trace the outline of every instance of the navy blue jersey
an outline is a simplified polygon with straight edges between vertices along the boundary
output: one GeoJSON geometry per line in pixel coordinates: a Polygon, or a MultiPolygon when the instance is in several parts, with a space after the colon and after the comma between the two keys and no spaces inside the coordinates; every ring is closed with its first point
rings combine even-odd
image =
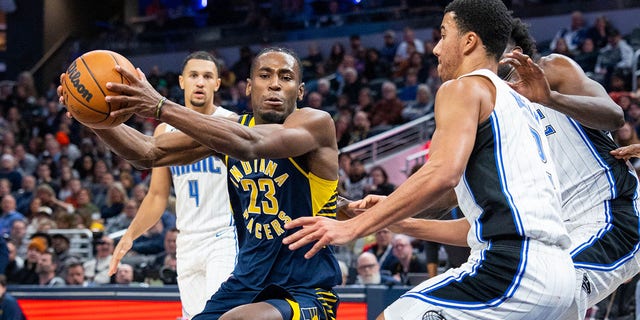
{"type": "MultiPolygon", "coordinates": [[[[228,172],[230,200],[238,233],[239,255],[233,275],[248,288],[258,290],[272,284],[288,288],[304,287],[313,288],[331,288],[341,282],[341,273],[331,248],[327,247],[323,249],[311,259],[305,259],[304,254],[310,249],[311,244],[294,251],[282,244],[282,239],[299,229],[285,230],[283,224],[300,217],[322,216],[335,217],[337,198],[336,190],[337,180],[325,180],[305,170],[304,158],[260,159],[248,161],[242,161],[226,156],[228,172]]],[[[240,123],[249,126],[254,126],[253,116],[245,115],[240,118],[240,123]]]]}

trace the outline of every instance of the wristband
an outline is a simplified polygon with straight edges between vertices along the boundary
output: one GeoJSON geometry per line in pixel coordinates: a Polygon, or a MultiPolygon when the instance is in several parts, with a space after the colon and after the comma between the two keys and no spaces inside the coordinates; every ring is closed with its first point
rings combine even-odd
{"type": "Polygon", "coordinates": [[[162,108],[164,104],[167,99],[166,97],[162,97],[159,101],[156,107],[155,118],[156,120],[160,120],[160,119],[162,108]]]}

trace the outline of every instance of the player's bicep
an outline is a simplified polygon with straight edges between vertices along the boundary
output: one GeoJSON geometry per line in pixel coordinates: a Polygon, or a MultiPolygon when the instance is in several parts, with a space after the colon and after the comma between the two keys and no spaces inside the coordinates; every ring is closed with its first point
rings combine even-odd
{"type": "Polygon", "coordinates": [[[436,98],[436,106],[435,114],[436,128],[433,135],[430,150],[429,164],[449,168],[445,171],[459,178],[464,170],[474,145],[480,114],[480,98],[469,90],[464,92],[468,92],[468,94],[460,94],[460,88],[457,89],[451,86],[445,86],[438,91],[436,98]]]}

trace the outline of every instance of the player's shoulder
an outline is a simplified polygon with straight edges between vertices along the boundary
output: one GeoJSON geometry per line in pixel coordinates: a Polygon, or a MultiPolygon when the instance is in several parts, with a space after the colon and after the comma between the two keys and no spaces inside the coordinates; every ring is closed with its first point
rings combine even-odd
{"type": "Polygon", "coordinates": [[[495,91],[495,86],[491,79],[483,75],[473,75],[469,76],[465,76],[460,78],[449,80],[442,84],[436,93],[436,97],[446,97],[464,100],[479,98],[485,96],[489,92],[495,91]]]}
{"type": "Polygon", "coordinates": [[[579,67],[577,63],[571,58],[561,54],[552,53],[548,55],[540,57],[538,61],[538,65],[545,71],[545,73],[549,72],[557,68],[574,68],[579,67]]]}
{"type": "Polygon", "coordinates": [[[295,110],[288,118],[294,119],[296,120],[301,119],[305,119],[308,121],[317,121],[324,122],[329,121],[333,122],[331,115],[326,111],[308,107],[303,108],[299,108],[295,110]]]}

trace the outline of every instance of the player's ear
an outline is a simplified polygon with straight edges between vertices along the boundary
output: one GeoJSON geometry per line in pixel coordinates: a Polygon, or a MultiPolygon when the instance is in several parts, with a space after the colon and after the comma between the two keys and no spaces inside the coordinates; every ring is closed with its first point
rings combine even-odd
{"type": "Polygon", "coordinates": [[[252,83],[250,77],[249,79],[248,77],[245,91],[245,95],[248,96],[250,96],[251,89],[251,85],[252,83]]]}
{"type": "Polygon", "coordinates": [[[478,45],[482,45],[481,41],[477,33],[473,32],[467,32],[463,37],[465,42],[464,43],[463,53],[467,53],[470,52],[475,49],[478,45]]]}
{"type": "Polygon", "coordinates": [[[219,90],[221,83],[221,79],[218,77],[215,82],[216,82],[214,86],[213,91],[216,92],[219,90]]]}
{"type": "MultiPolygon", "coordinates": [[[[182,75],[180,75],[179,78],[179,85],[182,90],[184,90],[184,79],[182,75]]],[[[215,90],[214,91],[215,93],[215,90]]]]}
{"type": "Polygon", "coordinates": [[[305,90],[305,83],[303,82],[302,81],[298,87],[298,101],[302,101],[304,96],[305,90]]]}

